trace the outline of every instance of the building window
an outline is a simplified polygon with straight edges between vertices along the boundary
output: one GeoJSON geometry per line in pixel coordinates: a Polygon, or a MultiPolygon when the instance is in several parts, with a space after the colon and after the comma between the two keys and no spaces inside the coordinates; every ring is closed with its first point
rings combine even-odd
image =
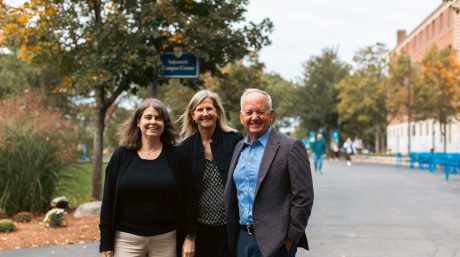
{"type": "Polygon", "coordinates": [[[439,34],[442,35],[443,35],[443,13],[441,13],[439,19],[439,34]]]}
{"type": "Polygon", "coordinates": [[[451,29],[453,28],[453,11],[451,7],[448,10],[448,28],[451,29]]]}
{"type": "Polygon", "coordinates": [[[416,136],[416,128],[414,123],[412,126],[412,130],[411,128],[412,132],[412,136],[416,136]]]}
{"type": "Polygon", "coordinates": [[[417,39],[418,38],[414,37],[413,42],[413,48],[414,54],[417,50],[417,44],[416,43],[417,39]]]}
{"type": "Polygon", "coordinates": [[[435,40],[435,20],[433,20],[432,23],[431,27],[432,31],[432,40],[435,40]]]}
{"type": "Polygon", "coordinates": [[[423,135],[422,128],[422,123],[420,123],[419,126],[419,134],[420,136],[423,135]]]}
{"type": "Polygon", "coordinates": [[[429,122],[427,122],[426,125],[426,134],[429,135],[429,122]]]}

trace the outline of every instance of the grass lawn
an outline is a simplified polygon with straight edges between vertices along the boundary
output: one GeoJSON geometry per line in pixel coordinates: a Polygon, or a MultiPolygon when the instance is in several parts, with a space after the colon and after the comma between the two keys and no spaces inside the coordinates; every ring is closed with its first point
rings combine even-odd
{"type": "MultiPolygon", "coordinates": [[[[55,192],[54,197],[61,196],[65,196],[69,200],[71,208],[76,208],[82,203],[95,200],[91,197],[92,181],[92,163],[75,163],[61,172],[60,173],[60,180],[58,184],[55,192]]],[[[105,169],[106,163],[103,167],[102,182],[102,186],[104,181],[105,169]]]]}

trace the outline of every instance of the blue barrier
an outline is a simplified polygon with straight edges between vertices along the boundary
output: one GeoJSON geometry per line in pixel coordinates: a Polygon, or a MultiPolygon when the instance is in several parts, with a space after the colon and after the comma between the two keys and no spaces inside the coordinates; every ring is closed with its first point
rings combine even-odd
{"type": "Polygon", "coordinates": [[[446,182],[449,178],[449,175],[454,174],[458,174],[460,171],[460,153],[442,153],[420,152],[414,152],[410,154],[410,168],[414,169],[417,162],[419,169],[426,169],[431,172],[436,171],[438,165],[440,166],[444,166],[445,176],[446,182]]]}

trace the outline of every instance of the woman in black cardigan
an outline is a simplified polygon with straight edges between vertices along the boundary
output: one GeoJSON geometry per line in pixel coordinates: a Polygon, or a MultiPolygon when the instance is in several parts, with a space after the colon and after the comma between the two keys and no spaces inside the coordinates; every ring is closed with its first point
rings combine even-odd
{"type": "Polygon", "coordinates": [[[186,182],[190,180],[189,171],[185,171],[185,159],[174,145],[178,136],[165,105],[157,99],[147,99],[139,106],[135,112],[120,128],[120,146],[113,154],[107,167],[100,220],[100,230],[101,234],[100,245],[101,256],[130,257],[167,257],[194,256],[194,242],[186,237],[194,238],[196,229],[194,223],[194,189],[186,182]]]}
{"type": "Polygon", "coordinates": [[[193,184],[198,195],[196,207],[197,237],[195,241],[196,257],[229,257],[229,251],[226,228],[226,221],[223,200],[223,192],[234,147],[243,138],[241,134],[227,124],[225,112],[220,99],[217,94],[208,90],[201,90],[193,96],[187,108],[182,116],[183,124],[181,132],[185,139],[179,146],[188,158],[187,162],[192,168],[193,184]]]}

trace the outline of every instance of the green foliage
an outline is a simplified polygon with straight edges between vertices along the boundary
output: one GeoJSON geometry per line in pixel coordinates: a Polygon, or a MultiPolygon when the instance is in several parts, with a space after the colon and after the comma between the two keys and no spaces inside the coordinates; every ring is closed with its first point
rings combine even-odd
{"type": "Polygon", "coordinates": [[[180,80],[174,79],[170,79],[167,84],[163,85],[159,90],[160,98],[164,100],[165,103],[169,108],[172,120],[176,120],[182,115],[195,91],[193,89],[182,84],[180,80]]]}
{"type": "Polygon", "coordinates": [[[14,223],[9,219],[3,219],[1,220],[0,221],[0,232],[4,233],[8,233],[16,230],[16,227],[14,223]]]}
{"type": "Polygon", "coordinates": [[[259,62],[257,55],[253,55],[248,61],[248,64],[244,64],[243,60],[241,60],[228,64],[220,69],[220,76],[211,76],[211,74],[204,74],[202,77],[204,81],[205,87],[219,94],[223,102],[226,113],[231,125],[241,131],[244,130],[239,120],[240,108],[240,98],[245,89],[250,88],[257,88],[265,90],[267,86],[267,82],[263,78],[263,64],[259,62]]]}
{"type": "Polygon", "coordinates": [[[245,21],[244,15],[248,1],[151,1],[147,0],[135,1],[84,1],[53,0],[28,2],[20,8],[14,8],[8,5],[2,6],[0,16],[5,18],[0,20],[3,44],[23,59],[47,65],[58,69],[59,79],[54,85],[57,91],[70,94],[95,97],[96,102],[94,120],[94,147],[93,196],[99,199],[100,193],[104,122],[106,112],[123,91],[135,91],[136,87],[144,87],[151,84],[152,74],[160,74],[160,54],[180,45],[185,52],[194,53],[200,58],[200,71],[205,72],[216,72],[219,66],[223,66],[230,61],[242,58],[252,50],[258,50],[270,43],[268,36],[273,26],[270,20],[264,19],[258,24],[245,21]]]}
{"type": "Polygon", "coordinates": [[[388,51],[383,44],[377,44],[363,48],[356,53],[353,59],[355,63],[352,74],[343,79],[337,86],[339,93],[338,97],[340,101],[337,107],[340,117],[340,122],[343,133],[351,137],[360,136],[366,142],[374,142],[378,152],[383,150],[387,120],[387,112],[385,104],[386,100],[385,84],[386,80],[386,71],[388,56],[388,51]]]}
{"type": "Polygon", "coordinates": [[[57,208],[53,208],[47,213],[43,221],[44,222],[46,223],[48,227],[55,228],[61,227],[65,225],[65,215],[67,214],[65,210],[63,209],[57,208]]]}
{"type": "Polygon", "coordinates": [[[62,166],[62,163],[59,157],[59,148],[55,146],[47,135],[39,134],[29,127],[13,126],[7,126],[2,128],[4,137],[3,143],[0,147],[0,167],[2,167],[2,180],[0,183],[0,192],[3,192],[0,198],[0,208],[4,210],[8,215],[22,210],[26,210],[36,213],[45,210],[49,205],[58,177],[58,173],[62,166]]]}
{"type": "Polygon", "coordinates": [[[31,87],[31,78],[33,73],[36,73],[32,70],[31,65],[27,64],[21,60],[18,60],[15,56],[11,55],[4,55],[0,54],[0,81],[3,83],[0,83],[0,98],[16,94],[26,89],[31,87]]]}
{"type": "Polygon", "coordinates": [[[91,191],[91,164],[87,163],[85,164],[74,164],[70,166],[64,168],[59,174],[59,179],[56,185],[56,190],[52,197],[64,195],[69,200],[69,204],[71,208],[75,208],[81,204],[90,201],[91,191]]]}
{"type": "Polygon", "coordinates": [[[275,111],[276,115],[274,120],[273,125],[276,128],[288,127],[292,125],[289,118],[296,116],[294,111],[298,106],[297,100],[296,96],[300,88],[293,83],[289,81],[284,80],[280,75],[276,74],[264,74],[263,79],[267,85],[266,90],[271,96],[275,111]]]}
{"type": "Polygon", "coordinates": [[[19,223],[27,223],[31,221],[32,219],[32,213],[28,212],[19,212],[14,215],[14,220],[19,223]]]}
{"type": "Polygon", "coordinates": [[[296,103],[301,103],[296,109],[301,119],[301,126],[310,130],[316,130],[322,128],[327,131],[338,126],[338,114],[337,110],[338,98],[337,99],[338,92],[336,85],[348,74],[350,67],[338,59],[337,52],[332,49],[324,49],[321,55],[312,57],[304,63],[304,79],[298,94],[299,99],[296,103]]]}

